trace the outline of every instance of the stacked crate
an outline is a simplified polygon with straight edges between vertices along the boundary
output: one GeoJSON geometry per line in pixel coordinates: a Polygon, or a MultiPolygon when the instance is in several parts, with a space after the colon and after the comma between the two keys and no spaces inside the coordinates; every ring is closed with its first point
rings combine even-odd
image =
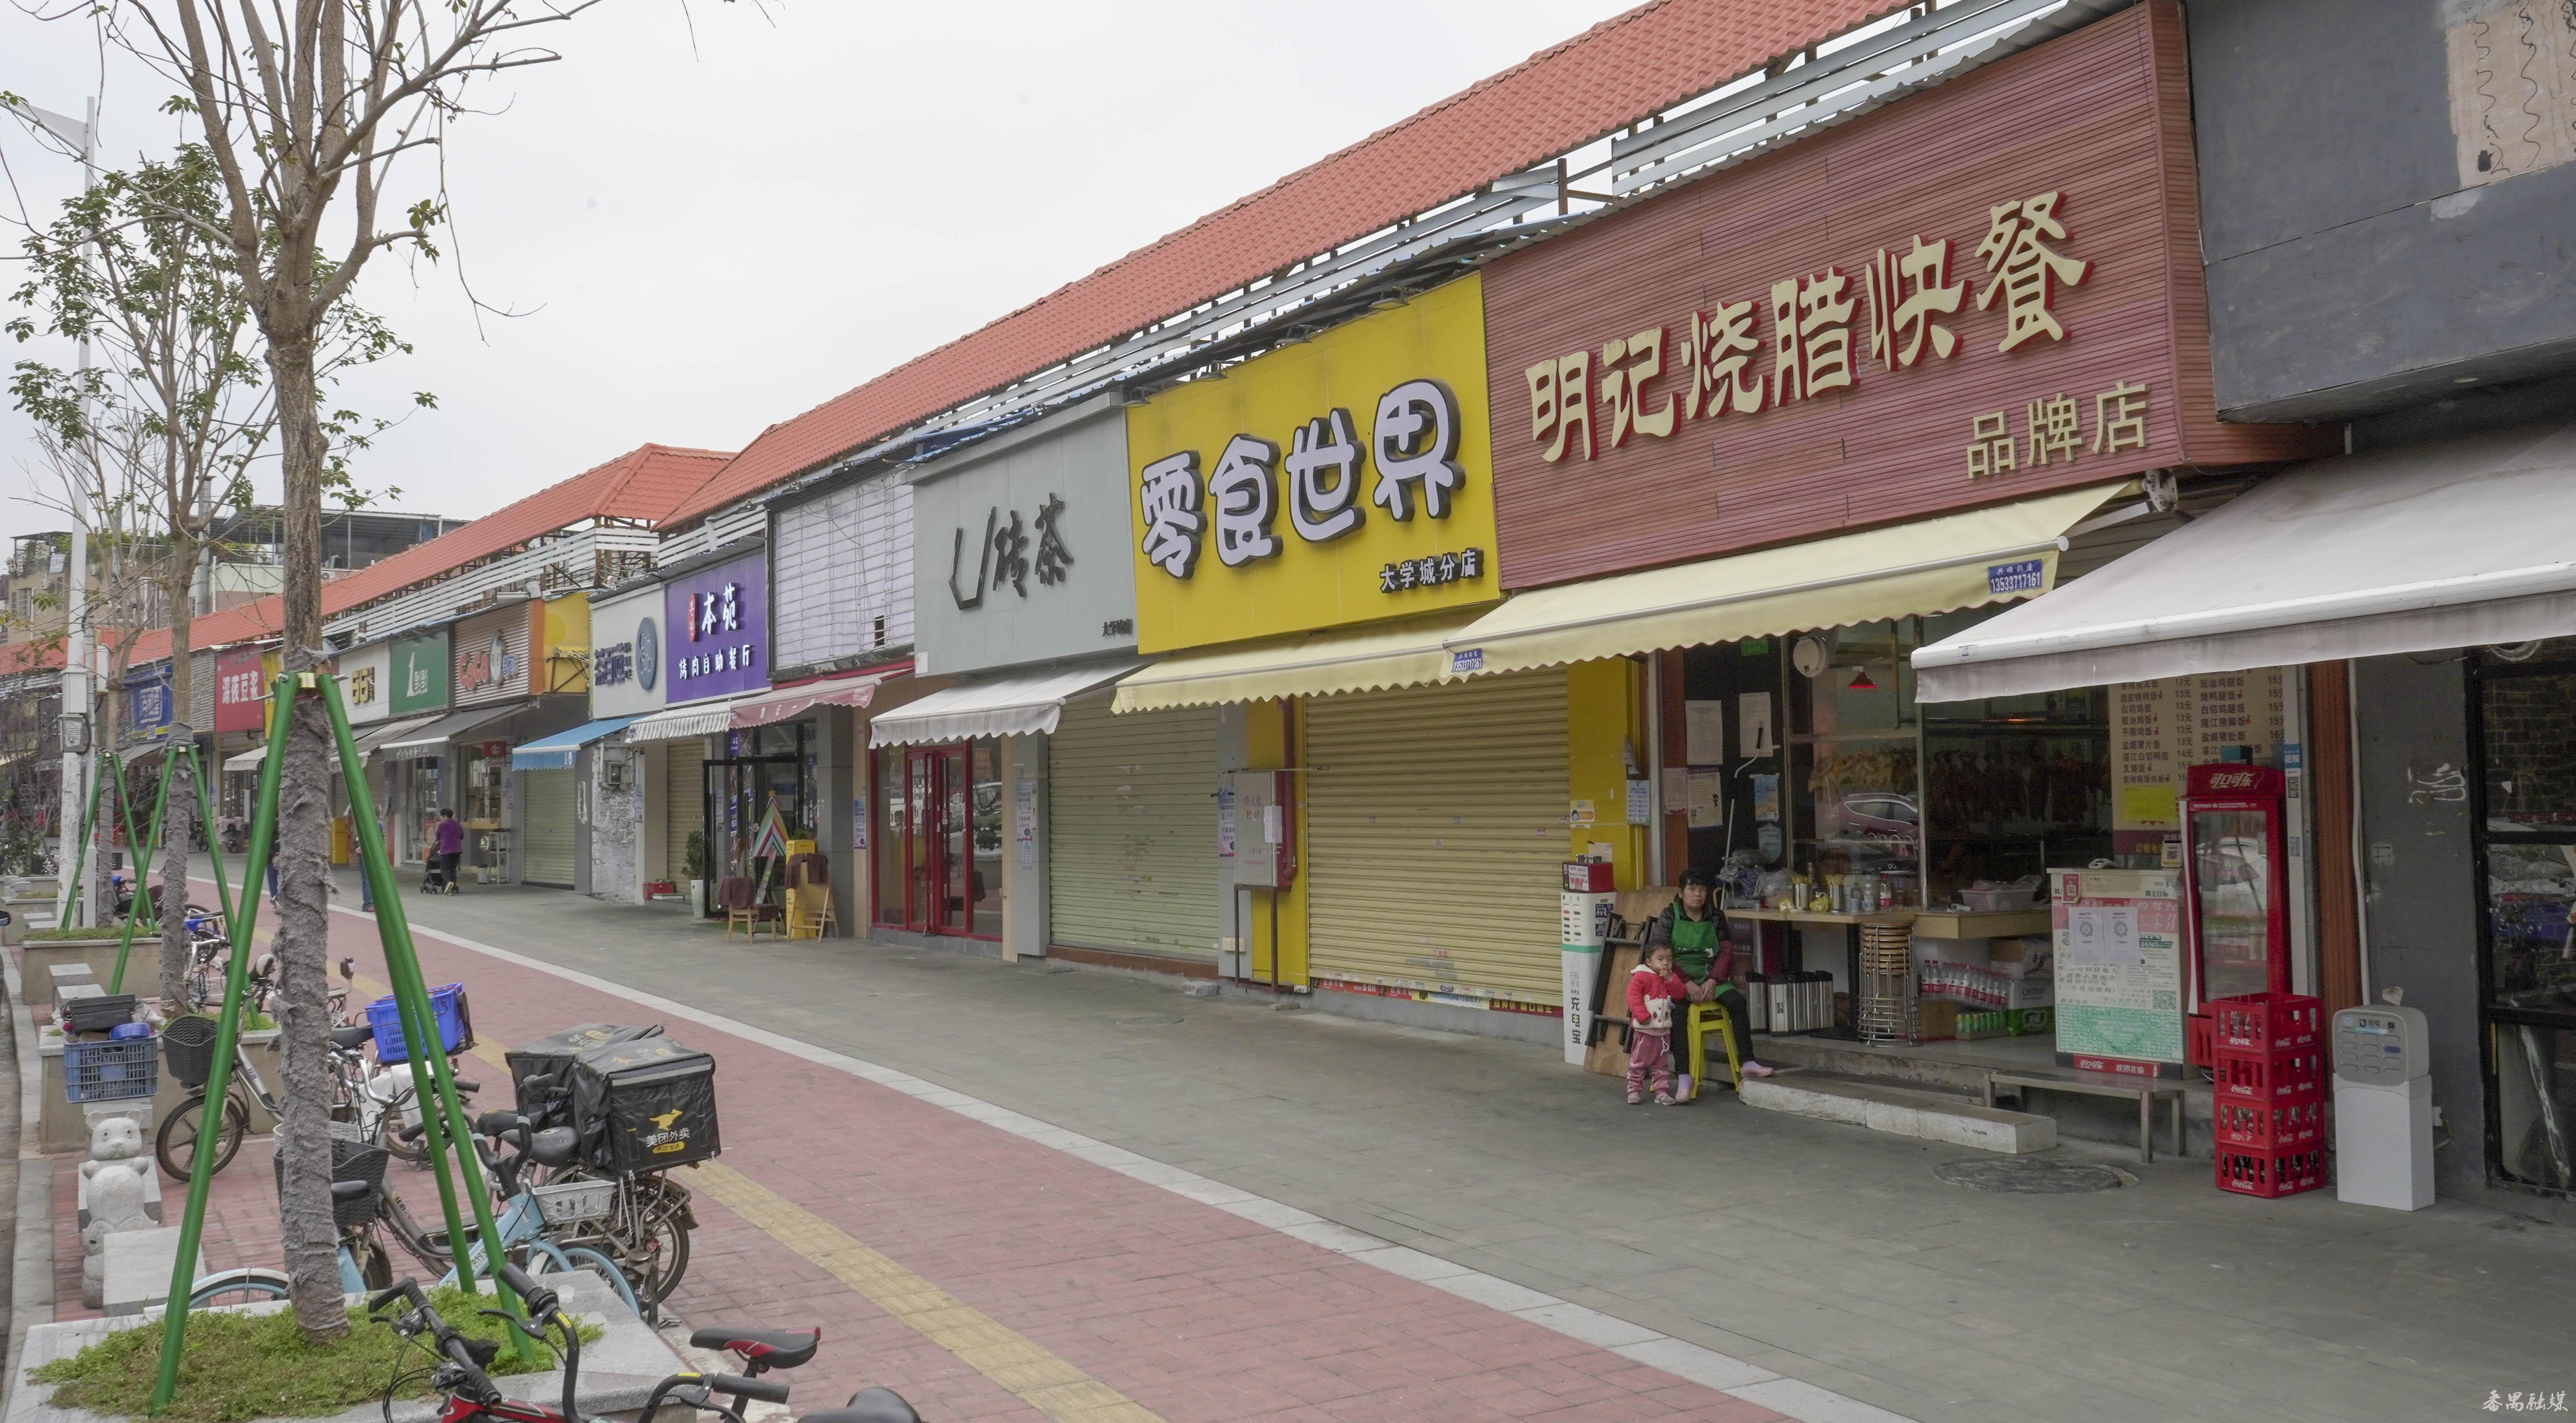
{"type": "Polygon", "coordinates": [[[2323,1061],[2320,1000],[2309,996],[2266,992],[2210,1001],[2206,1008],[2212,1036],[2216,1184],[2222,1190],[2269,1198],[2321,1188],[2326,1182],[2325,1100],[2329,1084],[2323,1061]]]}

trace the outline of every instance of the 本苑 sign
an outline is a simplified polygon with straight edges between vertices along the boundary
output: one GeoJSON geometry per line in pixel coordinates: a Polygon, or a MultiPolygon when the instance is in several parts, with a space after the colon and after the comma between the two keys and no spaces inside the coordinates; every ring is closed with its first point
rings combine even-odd
{"type": "Polygon", "coordinates": [[[675,579],[664,586],[668,699],[675,703],[767,687],[767,590],[764,558],[755,554],[675,579]]]}
{"type": "Polygon", "coordinates": [[[1185,382],[1126,412],[1139,650],[1196,646],[1478,603],[1500,596],[1495,570],[1481,278],[1473,275],[1299,343],[1255,358],[1214,379],[1185,382]]]}

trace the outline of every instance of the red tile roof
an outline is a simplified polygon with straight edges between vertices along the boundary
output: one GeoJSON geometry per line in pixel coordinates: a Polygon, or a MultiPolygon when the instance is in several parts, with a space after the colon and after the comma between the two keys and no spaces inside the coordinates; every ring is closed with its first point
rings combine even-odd
{"type": "MultiPolygon", "coordinates": [[[[555,484],[424,544],[418,545],[321,586],[325,619],[593,517],[613,517],[654,524],[668,515],[674,503],[733,458],[728,453],[648,444],[572,478],[555,484]]],[[[191,646],[204,649],[280,635],[281,600],[271,597],[198,618],[191,628],[191,646]]],[[[169,646],[167,629],[153,629],[139,637],[130,660],[137,666],[166,658],[169,646]]]]}
{"type": "Polygon", "coordinates": [[[65,662],[64,648],[59,640],[31,638],[0,644],[0,676],[49,668],[60,668],[65,662]]]}
{"type": "Polygon", "coordinates": [[[1265,275],[1566,152],[1895,7],[1893,0],[1654,0],[1536,55],[960,338],[784,423],[771,426],[716,476],[673,509],[669,523],[689,521],[1034,371],[1097,347],[1265,275]]]}

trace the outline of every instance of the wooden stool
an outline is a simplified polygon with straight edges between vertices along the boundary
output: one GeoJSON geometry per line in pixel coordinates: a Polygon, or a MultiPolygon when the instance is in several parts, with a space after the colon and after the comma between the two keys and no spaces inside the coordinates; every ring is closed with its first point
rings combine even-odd
{"type": "Polygon", "coordinates": [[[1731,1029],[1731,1015],[1724,1003],[1712,1002],[1689,1004],[1684,1020],[1685,1037],[1688,1045],[1686,1059],[1692,1082],[1691,1100],[1696,1098],[1704,1077],[1707,1037],[1713,1032],[1724,1045],[1731,1086],[1741,1087],[1741,1063],[1731,1029]]]}

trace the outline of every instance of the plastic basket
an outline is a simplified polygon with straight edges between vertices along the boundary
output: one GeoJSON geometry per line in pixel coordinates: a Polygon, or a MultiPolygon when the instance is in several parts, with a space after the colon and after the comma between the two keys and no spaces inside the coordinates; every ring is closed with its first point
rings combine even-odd
{"type": "Polygon", "coordinates": [[[2212,1066],[2214,1093],[2218,1100],[2278,1105],[2321,1099],[2326,1084],[2320,1049],[2311,1047],[2274,1052],[2219,1050],[2212,1066]]]}
{"type": "MultiPolygon", "coordinates": [[[[430,990],[431,1008],[444,1053],[453,1054],[471,1047],[470,1013],[463,984],[451,984],[430,990]]],[[[367,1014],[374,1036],[379,1064],[391,1065],[411,1060],[402,1029],[399,1010],[393,997],[387,996],[368,1005],[367,1014]]]]}
{"type": "Polygon", "coordinates": [[[529,1187],[544,1223],[551,1226],[572,1224],[606,1217],[613,1211],[617,1183],[613,1180],[582,1180],[529,1187]]]}
{"type": "Polygon", "coordinates": [[[2276,1198],[2318,1189],[2326,1184],[2326,1154],[2322,1146],[2313,1145],[2282,1150],[2263,1150],[2221,1145],[2216,1154],[2215,1183],[2220,1190],[2264,1198],[2276,1198]]]}
{"type": "Polygon", "coordinates": [[[66,1096],[71,1103],[79,1104],[152,1097],[158,1088],[159,1048],[154,1039],[148,1037],[127,1040],[65,1042],[64,1072],[66,1096]]]}
{"type": "Polygon", "coordinates": [[[161,1033],[164,1062],[172,1078],[181,1084],[192,1089],[202,1087],[210,1077],[218,1026],[214,1018],[194,1013],[172,1018],[161,1033]]]}
{"type": "Polygon", "coordinates": [[[2304,995],[2265,992],[2211,1000],[2205,1007],[2211,1023],[2212,1046],[2215,1051],[2271,1052],[2310,1046],[2318,1043],[2322,1000],[2304,995]]]}

